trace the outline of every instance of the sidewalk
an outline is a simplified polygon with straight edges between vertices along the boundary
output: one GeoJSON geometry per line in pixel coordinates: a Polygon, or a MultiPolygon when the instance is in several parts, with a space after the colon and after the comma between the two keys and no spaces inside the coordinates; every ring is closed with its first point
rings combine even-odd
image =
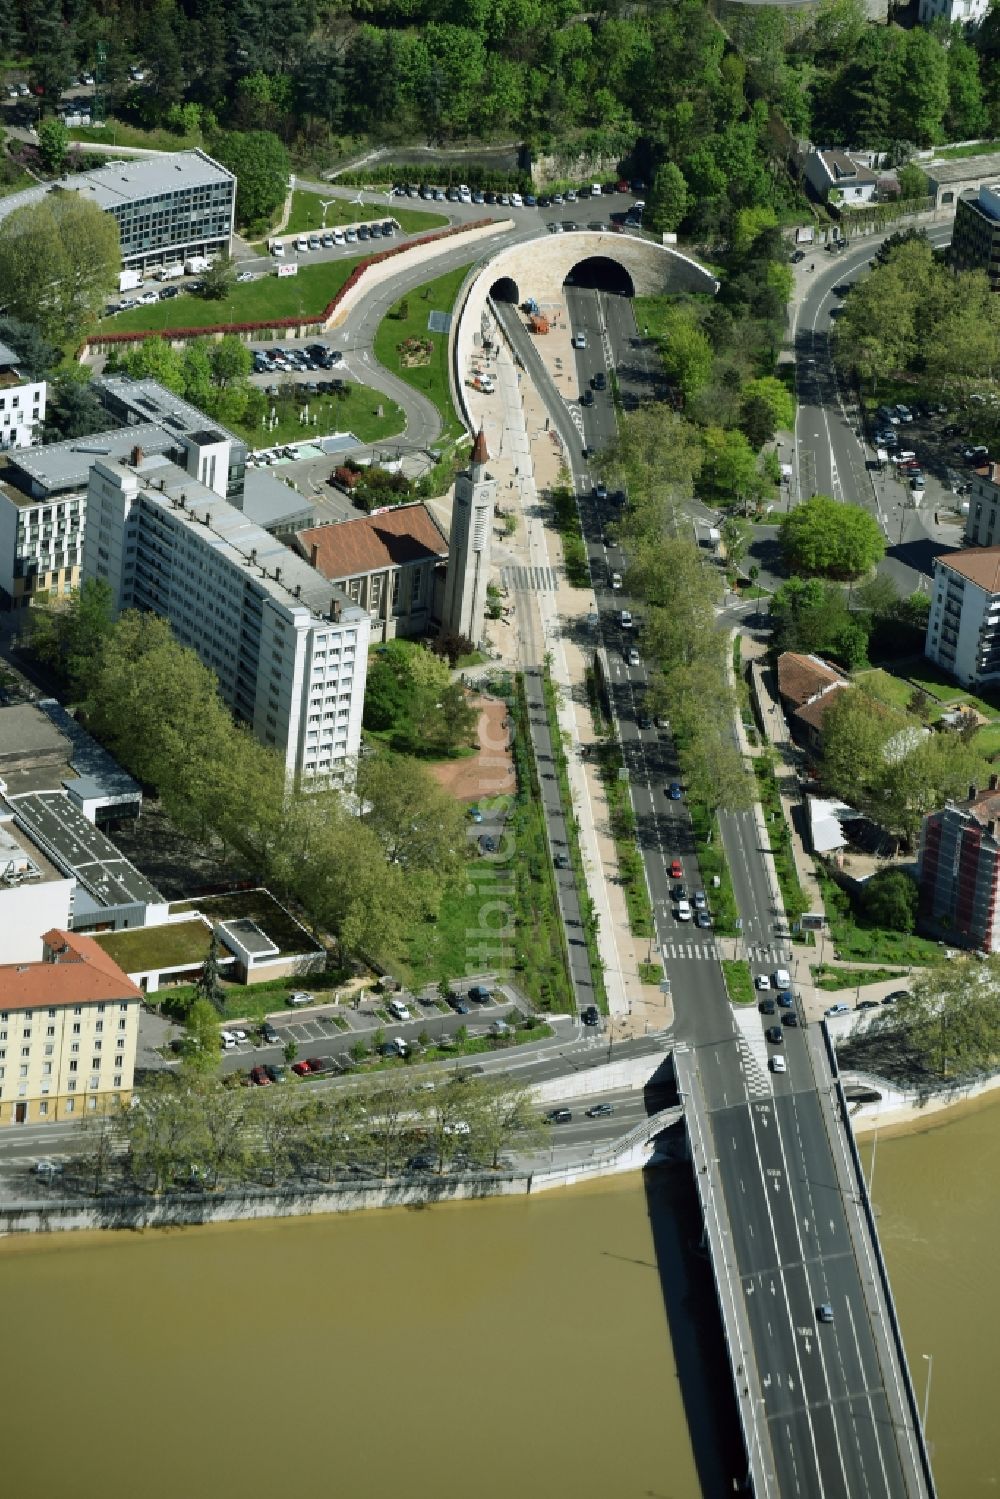
{"type": "Polygon", "coordinates": [[[654,985],[642,984],[638,969],[649,953],[649,943],[631,937],[603,786],[583,747],[596,742],[586,692],[586,671],[594,640],[589,617],[597,611],[593,590],[572,588],[565,579],[560,537],[545,525],[540,492],[556,484],[565,466],[562,449],[546,426],[548,411],[526,374],[516,369],[504,345],[492,362],[497,374],[497,394],[483,398],[481,414],[490,452],[490,470],[498,480],[498,502],[518,517],[514,536],[495,535],[493,561],[495,569],[530,569],[508,585],[507,607],[513,609],[510,618],[489,623],[488,632],[497,662],[513,670],[541,665],[547,656],[557,693],[559,722],[567,752],[567,771],[589,895],[597,916],[597,941],[608,993],[611,1032],[616,1040],[667,1027],[673,1020],[671,1001],[654,985]]]}

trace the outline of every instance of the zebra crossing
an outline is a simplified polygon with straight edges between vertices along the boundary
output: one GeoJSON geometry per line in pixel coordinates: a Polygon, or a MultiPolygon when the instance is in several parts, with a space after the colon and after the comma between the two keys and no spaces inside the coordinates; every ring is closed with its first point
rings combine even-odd
{"type": "Polygon", "coordinates": [[[721,956],[719,948],[715,942],[679,941],[663,941],[660,951],[665,959],[688,959],[705,960],[718,962],[721,956]]]}
{"type": "Polygon", "coordinates": [[[558,585],[558,580],[553,568],[545,566],[532,566],[512,565],[501,569],[501,580],[502,586],[516,591],[533,592],[554,591],[558,585]]]}
{"type": "Polygon", "coordinates": [[[793,955],[790,948],[779,945],[757,945],[749,944],[741,955],[749,962],[773,967],[782,966],[788,967],[793,961],[793,955]]]}

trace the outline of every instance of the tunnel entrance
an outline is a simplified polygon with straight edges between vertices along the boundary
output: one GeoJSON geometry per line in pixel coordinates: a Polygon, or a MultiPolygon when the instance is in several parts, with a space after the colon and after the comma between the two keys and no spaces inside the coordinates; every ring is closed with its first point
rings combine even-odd
{"type": "Polygon", "coordinates": [[[613,293],[630,297],[634,296],[634,285],[630,274],[620,263],[608,256],[593,256],[578,262],[567,275],[563,284],[613,293]]]}
{"type": "Polygon", "coordinates": [[[510,276],[501,276],[490,286],[490,297],[495,301],[516,305],[520,302],[517,284],[510,276]]]}

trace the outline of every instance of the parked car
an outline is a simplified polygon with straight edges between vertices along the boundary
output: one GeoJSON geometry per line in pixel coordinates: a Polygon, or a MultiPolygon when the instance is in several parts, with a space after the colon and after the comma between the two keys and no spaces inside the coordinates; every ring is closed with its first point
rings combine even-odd
{"type": "Polygon", "coordinates": [[[484,985],[472,985],[468,991],[468,997],[477,1003],[488,1003],[492,996],[490,988],[484,985]]]}
{"type": "Polygon", "coordinates": [[[409,1021],[413,1018],[408,1006],[399,999],[394,998],[389,1001],[388,1008],[396,1019],[402,1022],[409,1021]]]}
{"type": "Polygon", "coordinates": [[[261,1028],[261,1033],[262,1041],[266,1044],[271,1045],[280,1043],[280,1034],[270,1022],[265,1022],[261,1028]]]}
{"type": "Polygon", "coordinates": [[[798,1018],[795,1010],[783,1012],[781,1019],[781,1023],[786,1026],[794,1028],[798,1026],[798,1018]]]}
{"type": "Polygon", "coordinates": [[[250,1072],[250,1077],[253,1084],[260,1086],[265,1086],[270,1085],[271,1079],[268,1074],[266,1067],[262,1065],[256,1065],[250,1072]]]}
{"type": "Polygon", "coordinates": [[[548,1112],[545,1116],[546,1122],[553,1123],[564,1123],[572,1121],[572,1112],[567,1108],[557,1108],[548,1112]]]}
{"type": "Polygon", "coordinates": [[[284,1067],[274,1064],[265,1064],[265,1070],[272,1083],[277,1084],[284,1082],[286,1079],[286,1072],[284,1067]]]}
{"type": "Polygon", "coordinates": [[[630,646],[625,649],[624,654],[627,665],[631,668],[639,667],[641,663],[638,649],[634,646],[630,646]]]}
{"type": "Polygon", "coordinates": [[[850,1013],[850,1008],[846,1003],[840,1002],[827,1008],[824,1012],[825,1017],[834,1017],[850,1013]]]}
{"type": "Polygon", "coordinates": [[[785,989],[778,992],[777,1000],[779,1007],[787,1009],[794,1007],[794,999],[791,990],[785,989]]]}
{"type": "Polygon", "coordinates": [[[292,1071],[297,1075],[301,1077],[309,1075],[312,1069],[307,1061],[301,1060],[292,1064],[292,1071]]]}
{"type": "Polygon", "coordinates": [[[760,1012],[764,1014],[771,1015],[776,1013],[776,1006],[774,1000],[769,997],[760,1001],[758,1007],[760,1012]]]}
{"type": "Polygon", "coordinates": [[[574,348],[583,350],[588,347],[586,333],[581,331],[573,335],[572,344],[574,348]]]}
{"type": "Polygon", "coordinates": [[[757,974],[754,978],[754,982],[756,989],[764,991],[770,990],[770,980],[768,976],[764,974],[757,974]]]}
{"type": "Polygon", "coordinates": [[[329,1065],[326,1060],[316,1057],[306,1058],[306,1065],[311,1073],[319,1073],[325,1071],[329,1065]]]}
{"type": "Polygon", "coordinates": [[[614,1105],[610,1103],[599,1103],[592,1106],[586,1110],[586,1117],[593,1119],[607,1117],[614,1115],[614,1105]]]}
{"type": "Polygon", "coordinates": [[[633,617],[631,611],[624,609],[620,611],[619,618],[620,628],[624,630],[630,630],[633,626],[633,617]]]}
{"type": "Polygon", "coordinates": [[[312,995],[303,991],[295,991],[287,996],[286,1003],[292,1006],[299,1006],[313,1003],[314,999],[312,995]]]}
{"type": "Polygon", "coordinates": [[[765,1034],[767,1041],[774,1045],[779,1045],[783,1044],[783,1031],[781,1025],[772,1025],[766,1029],[765,1034]]]}

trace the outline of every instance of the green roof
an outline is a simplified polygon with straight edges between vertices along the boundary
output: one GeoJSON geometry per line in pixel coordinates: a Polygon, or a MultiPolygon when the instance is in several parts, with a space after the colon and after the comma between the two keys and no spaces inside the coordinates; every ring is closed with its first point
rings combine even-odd
{"type": "Polygon", "coordinates": [[[240,919],[251,919],[278,948],[280,956],[305,954],[321,951],[321,947],[308,932],[266,889],[258,888],[174,903],[169,908],[172,915],[182,911],[197,911],[213,922],[225,922],[240,919]]]}
{"type": "MultiPolygon", "coordinates": [[[[190,920],[157,926],[95,935],[94,940],[127,974],[199,965],[203,963],[209,950],[211,931],[202,920],[190,920]]],[[[224,961],[230,954],[220,951],[220,961],[224,961]]]]}

